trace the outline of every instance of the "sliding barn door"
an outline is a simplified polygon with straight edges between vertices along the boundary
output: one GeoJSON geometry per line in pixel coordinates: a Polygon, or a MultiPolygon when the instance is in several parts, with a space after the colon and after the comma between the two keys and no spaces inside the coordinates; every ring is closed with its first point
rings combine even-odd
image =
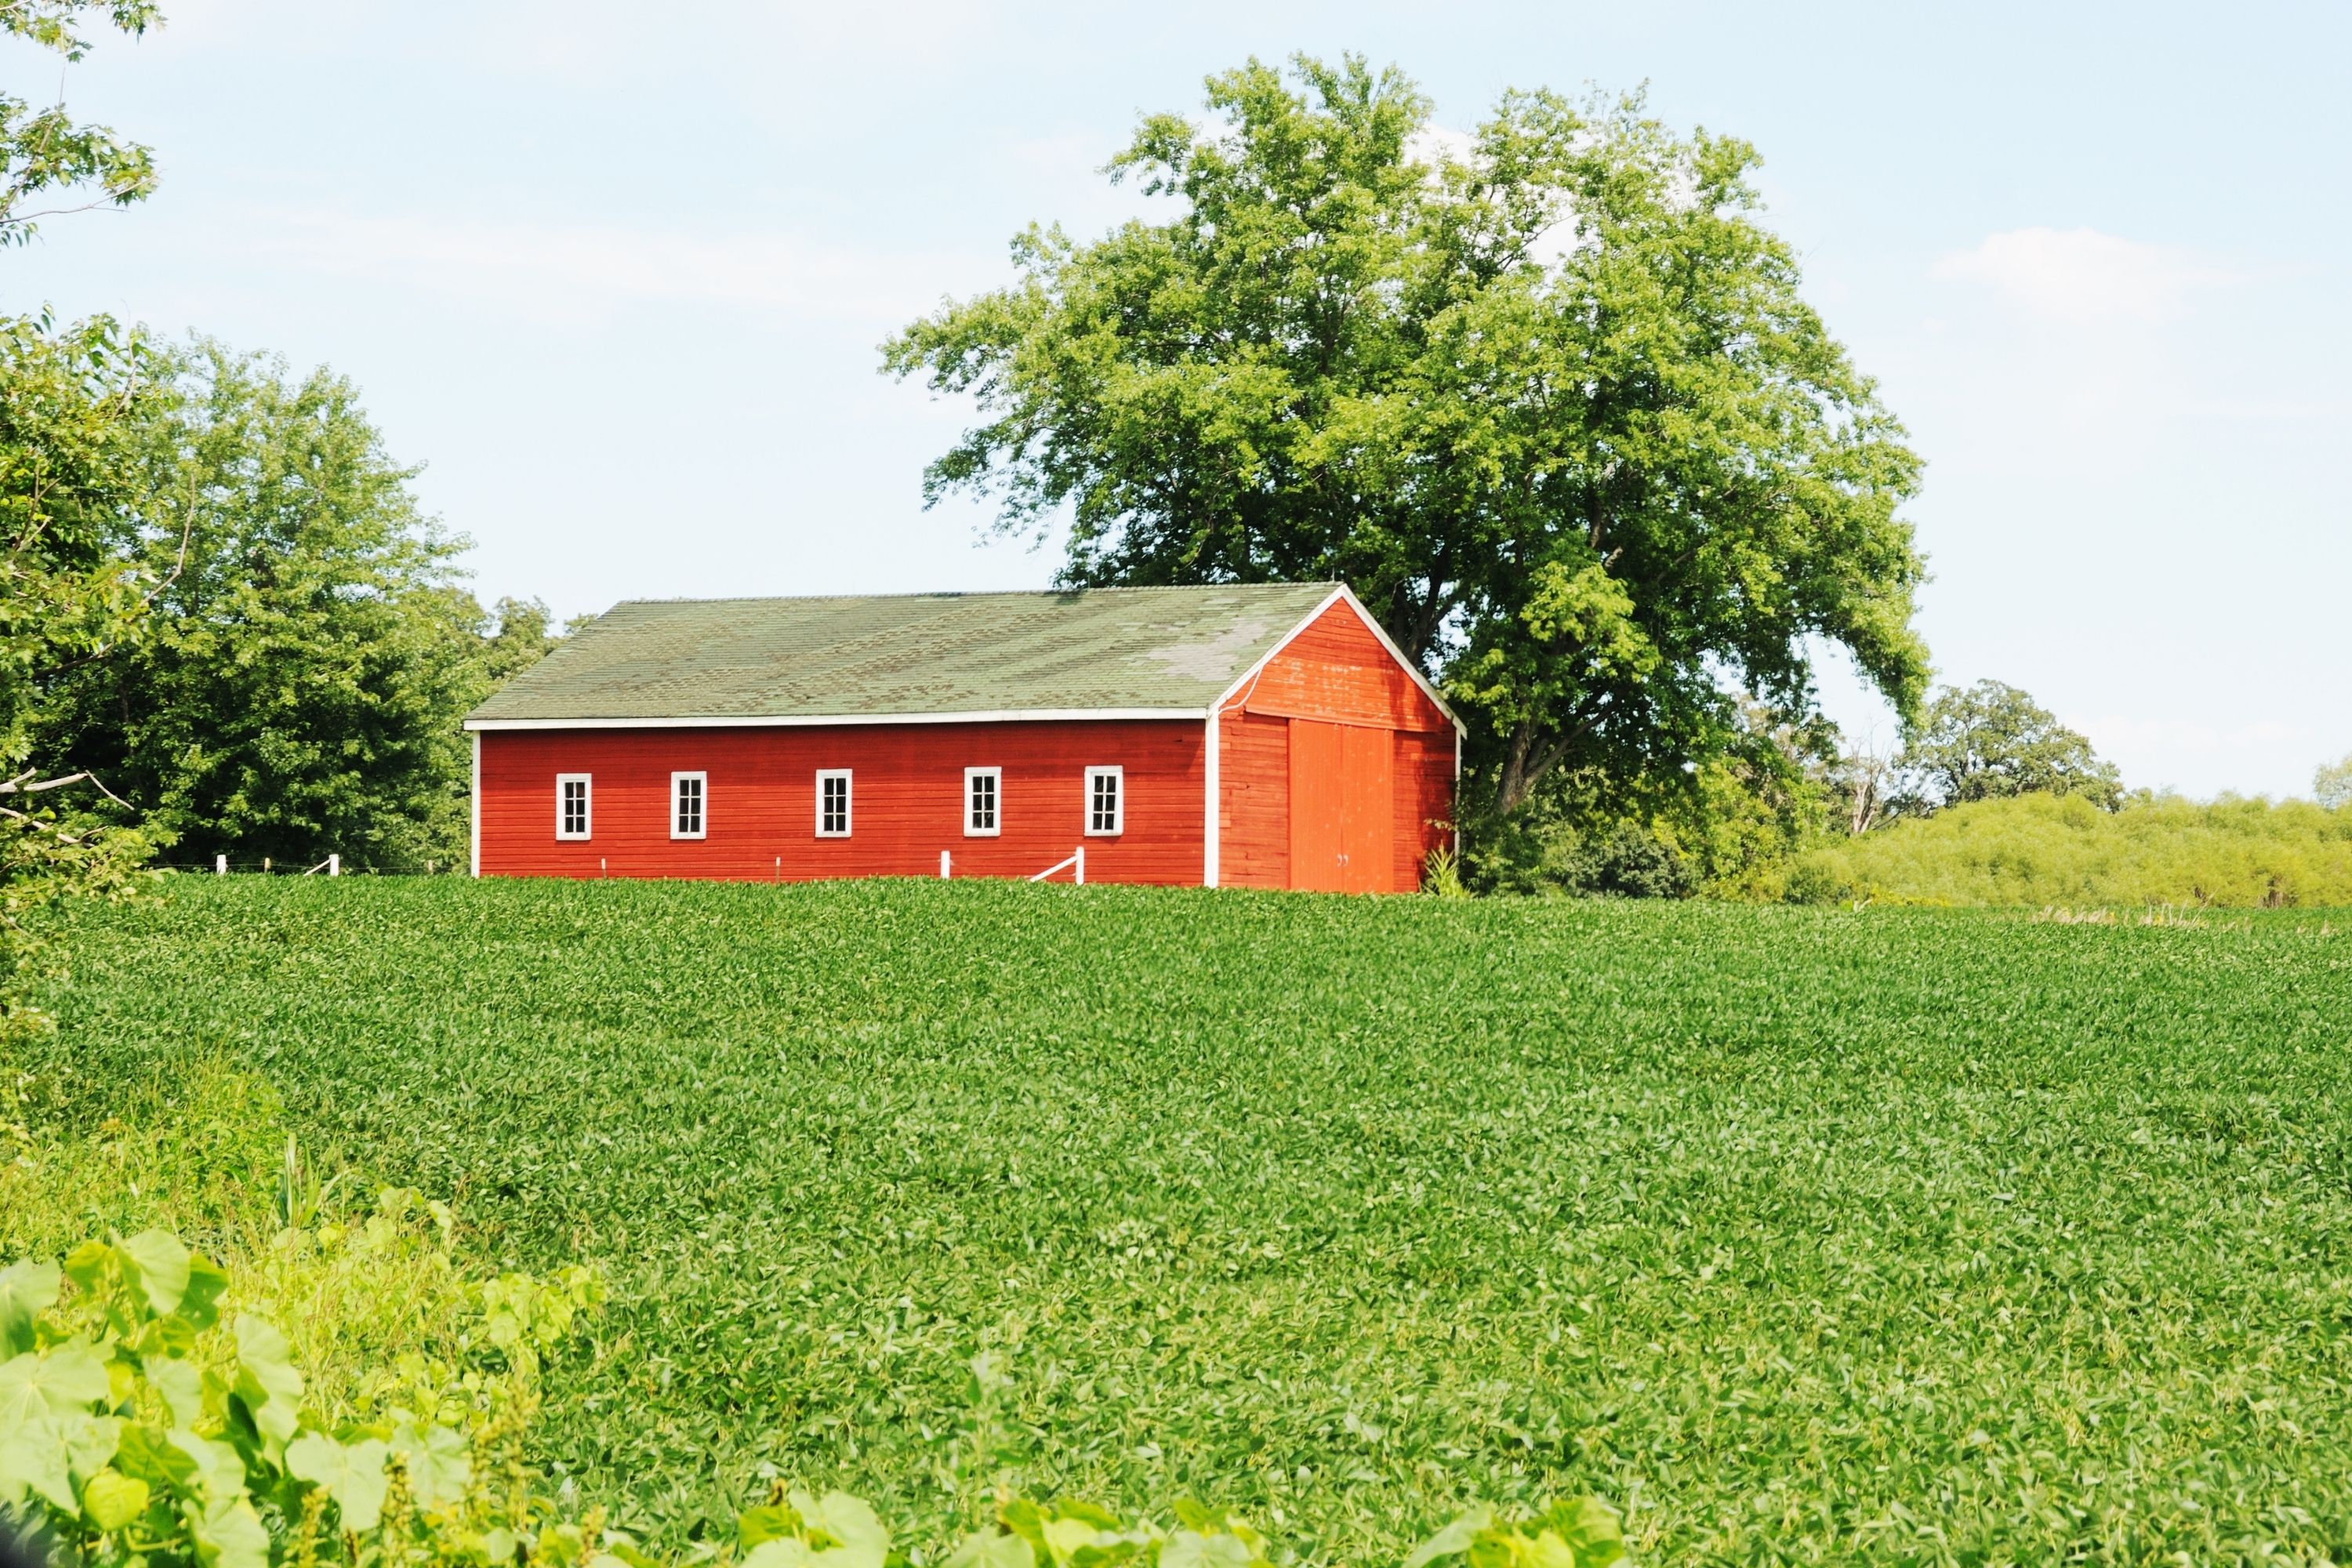
{"type": "Polygon", "coordinates": [[[1393,738],[1388,730],[1293,719],[1289,723],[1290,887],[1300,890],[1373,892],[1392,891],[1393,738]]]}

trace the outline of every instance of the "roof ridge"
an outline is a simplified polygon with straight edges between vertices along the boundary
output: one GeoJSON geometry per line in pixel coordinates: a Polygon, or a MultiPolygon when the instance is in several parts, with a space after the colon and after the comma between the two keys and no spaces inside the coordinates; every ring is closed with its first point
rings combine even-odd
{"type": "Polygon", "coordinates": [[[868,594],[683,595],[626,598],[614,602],[613,609],[630,605],[700,605],[789,603],[932,598],[953,599],[994,598],[1055,598],[1099,594],[1209,593],[1286,588],[1333,590],[1342,585],[1338,580],[1299,580],[1254,584],[1128,584],[1022,590],[912,590],[868,594]]]}

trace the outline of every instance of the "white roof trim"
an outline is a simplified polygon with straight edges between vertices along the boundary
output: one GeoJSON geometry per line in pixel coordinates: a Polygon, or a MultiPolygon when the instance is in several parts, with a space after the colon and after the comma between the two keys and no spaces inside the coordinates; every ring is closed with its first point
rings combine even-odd
{"type": "Polygon", "coordinates": [[[1328,610],[1334,603],[1344,602],[1426,697],[1453,725],[1458,735],[1466,735],[1466,726],[1413,662],[1398,647],[1348,586],[1342,584],[1318,604],[1223,692],[1211,706],[1211,713],[1216,712],[1255,679],[1286,647],[1328,610]]]}
{"type": "Polygon", "coordinates": [[[521,719],[468,719],[462,727],[472,731],[773,727],[1091,721],[1202,721],[1211,716],[1208,709],[1135,709],[1036,710],[910,713],[868,713],[829,715],[521,719]]]}

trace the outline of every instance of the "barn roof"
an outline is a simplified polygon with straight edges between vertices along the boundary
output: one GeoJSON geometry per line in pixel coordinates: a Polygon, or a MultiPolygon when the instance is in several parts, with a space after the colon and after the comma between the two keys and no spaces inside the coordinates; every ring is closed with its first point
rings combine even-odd
{"type": "Polygon", "coordinates": [[[1340,588],[1331,583],[1007,593],[636,601],[619,604],[499,690],[468,718],[470,726],[575,721],[739,721],[1038,712],[1201,713],[1340,588]]]}

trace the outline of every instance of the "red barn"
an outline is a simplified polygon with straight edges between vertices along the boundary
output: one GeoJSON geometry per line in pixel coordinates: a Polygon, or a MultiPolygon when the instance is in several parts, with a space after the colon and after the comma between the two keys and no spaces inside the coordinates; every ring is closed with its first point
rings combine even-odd
{"type": "Polygon", "coordinates": [[[504,688],[466,721],[475,741],[473,860],[476,875],[786,879],[875,875],[1072,877],[1101,881],[1381,892],[1415,889],[1428,852],[1449,842],[1462,728],[1438,695],[1344,585],[1274,584],[1036,593],[628,602],[615,607],[504,688]]]}

